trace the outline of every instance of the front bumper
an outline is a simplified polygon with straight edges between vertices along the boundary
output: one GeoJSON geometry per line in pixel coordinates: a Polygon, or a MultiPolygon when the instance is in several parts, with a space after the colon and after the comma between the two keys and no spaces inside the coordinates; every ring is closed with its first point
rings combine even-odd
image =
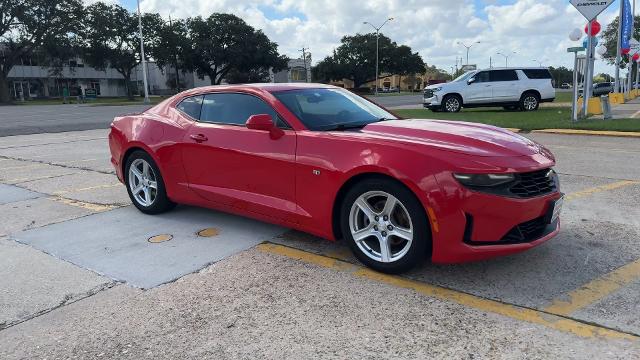
{"type": "Polygon", "coordinates": [[[522,252],[542,244],[557,235],[560,229],[560,220],[555,221],[551,224],[544,222],[555,202],[563,195],[558,191],[541,196],[523,199],[483,193],[472,191],[459,184],[450,174],[442,174],[437,177],[437,181],[444,190],[442,206],[434,213],[437,217],[438,231],[433,231],[433,243],[432,262],[437,263],[457,263],[482,260],[522,252]]]}
{"type": "Polygon", "coordinates": [[[433,95],[429,97],[423,97],[423,106],[426,108],[432,109],[433,108],[437,108],[441,106],[441,100],[438,95],[433,94],[435,95],[433,95]]]}

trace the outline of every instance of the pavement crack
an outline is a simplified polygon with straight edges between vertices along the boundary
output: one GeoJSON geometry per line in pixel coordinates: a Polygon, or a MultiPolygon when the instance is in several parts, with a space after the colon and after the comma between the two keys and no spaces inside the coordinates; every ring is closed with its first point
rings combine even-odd
{"type": "Polygon", "coordinates": [[[106,171],[98,170],[86,167],[79,166],[65,165],[53,162],[41,160],[32,159],[15,157],[3,155],[0,155],[0,159],[4,159],[11,160],[28,162],[32,163],[43,164],[63,168],[76,170],[80,170],[103,174],[109,175],[113,175],[116,173],[112,171],[106,171]]]}
{"type": "Polygon", "coordinates": [[[69,144],[79,142],[83,142],[99,140],[104,140],[103,136],[98,138],[82,139],[67,141],[59,142],[43,143],[24,145],[18,145],[12,146],[0,147],[0,150],[11,149],[23,148],[37,146],[59,145],[60,144],[69,144]]]}
{"type": "Polygon", "coordinates": [[[77,294],[66,294],[62,300],[56,305],[46,309],[41,310],[22,319],[14,321],[0,323],[0,331],[6,330],[12,327],[31,320],[51,312],[68,305],[81,301],[97,294],[102,291],[110,289],[122,283],[119,281],[112,281],[114,280],[101,284],[84,292],[77,294]]]}

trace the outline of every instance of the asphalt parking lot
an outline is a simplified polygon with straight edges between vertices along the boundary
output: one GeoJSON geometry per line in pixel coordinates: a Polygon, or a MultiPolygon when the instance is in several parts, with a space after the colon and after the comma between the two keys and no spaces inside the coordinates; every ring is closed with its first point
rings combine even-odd
{"type": "Polygon", "coordinates": [[[439,357],[468,358],[640,358],[640,155],[640,140],[631,138],[529,134],[556,153],[563,190],[567,195],[563,216],[563,230],[557,238],[527,253],[478,263],[442,266],[426,262],[416,270],[398,277],[379,274],[360,266],[343,245],[286,229],[209,210],[180,206],[173,212],[154,217],[140,214],[131,206],[123,185],[119,184],[110,165],[105,129],[2,137],[0,147],[0,290],[0,358],[309,358],[416,358],[439,357]]]}

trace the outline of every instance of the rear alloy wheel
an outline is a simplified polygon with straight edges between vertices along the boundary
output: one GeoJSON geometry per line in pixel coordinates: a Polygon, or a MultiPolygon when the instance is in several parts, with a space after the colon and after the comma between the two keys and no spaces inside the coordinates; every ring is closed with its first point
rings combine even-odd
{"type": "Polygon", "coordinates": [[[520,103],[520,109],[524,111],[534,111],[538,109],[539,107],[539,99],[536,94],[530,93],[525,93],[522,97],[520,103]]]}
{"type": "Polygon", "coordinates": [[[448,95],[444,97],[442,107],[443,111],[452,113],[461,111],[462,105],[461,101],[459,97],[454,95],[448,95]]]}
{"type": "Polygon", "coordinates": [[[359,183],[350,190],[346,197],[341,210],[341,219],[342,231],[356,257],[362,262],[373,269],[388,273],[397,273],[405,271],[413,267],[426,256],[427,243],[430,239],[426,217],[420,203],[410,191],[394,182],[382,179],[370,179],[359,183]]]}
{"type": "Polygon", "coordinates": [[[135,206],[144,213],[151,214],[156,214],[164,212],[173,208],[176,205],[168,199],[162,177],[160,173],[159,169],[149,154],[142,151],[135,151],[127,160],[125,179],[129,196],[135,206]]]}

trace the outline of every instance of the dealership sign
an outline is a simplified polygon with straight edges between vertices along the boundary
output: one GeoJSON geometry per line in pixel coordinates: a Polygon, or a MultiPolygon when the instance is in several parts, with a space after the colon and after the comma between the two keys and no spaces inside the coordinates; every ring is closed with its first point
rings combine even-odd
{"type": "Polygon", "coordinates": [[[588,21],[592,21],[594,19],[616,0],[570,0],[570,2],[588,21]]]}

